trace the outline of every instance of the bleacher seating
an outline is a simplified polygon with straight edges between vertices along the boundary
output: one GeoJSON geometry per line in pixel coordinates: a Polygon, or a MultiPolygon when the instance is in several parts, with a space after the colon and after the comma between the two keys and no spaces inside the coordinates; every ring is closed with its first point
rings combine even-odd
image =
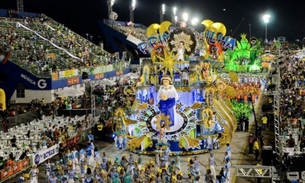
{"type": "MultiPolygon", "coordinates": [[[[4,158],[4,160],[8,158],[10,153],[13,153],[14,157],[18,158],[24,150],[31,148],[32,149],[30,153],[34,153],[42,149],[43,149],[42,144],[43,139],[42,138],[43,136],[47,137],[48,126],[54,127],[53,126],[57,128],[66,126],[70,128],[68,128],[68,136],[71,137],[77,135],[77,132],[72,126],[82,122],[86,119],[86,116],[75,116],[74,118],[66,117],[57,117],[53,120],[51,115],[41,120],[35,120],[27,124],[22,124],[19,126],[10,127],[8,133],[4,133],[3,131],[0,132],[0,136],[2,140],[0,142],[0,156],[4,158]],[[15,135],[16,139],[16,147],[11,147],[11,140],[15,135]],[[27,134],[30,130],[30,137],[27,136],[27,134]],[[32,127],[35,126],[35,128],[32,127]]],[[[92,118],[90,114],[87,119],[88,121],[92,118]]],[[[92,121],[97,121],[99,117],[97,117],[92,121]]],[[[88,124],[87,129],[92,126],[88,124]]]]}
{"type": "Polygon", "coordinates": [[[11,56],[10,61],[14,62],[20,66],[38,76],[46,77],[50,77],[52,72],[56,72],[73,69],[79,69],[108,65],[117,63],[116,56],[107,52],[96,45],[72,31],[63,25],[44,15],[42,15],[38,18],[29,18],[21,19],[13,18],[9,19],[4,17],[0,18],[0,48],[6,51],[11,51],[11,56]]]}
{"type": "Polygon", "coordinates": [[[105,20],[104,22],[111,27],[116,30],[127,36],[130,34],[139,39],[143,41],[144,41],[147,39],[146,32],[147,27],[141,24],[127,23],[116,21],[105,20]]]}

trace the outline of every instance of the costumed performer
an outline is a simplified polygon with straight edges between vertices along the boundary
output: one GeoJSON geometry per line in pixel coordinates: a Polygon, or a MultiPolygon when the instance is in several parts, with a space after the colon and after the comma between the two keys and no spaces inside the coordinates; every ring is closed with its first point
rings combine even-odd
{"type": "Polygon", "coordinates": [[[169,116],[169,120],[173,123],[170,124],[170,127],[175,125],[175,104],[179,97],[177,92],[175,88],[172,84],[172,81],[170,77],[168,76],[163,76],[161,82],[162,80],[162,85],[159,90],[158,93],[159,108],[161,112],[162,113],[166,116],[169,116]]]}

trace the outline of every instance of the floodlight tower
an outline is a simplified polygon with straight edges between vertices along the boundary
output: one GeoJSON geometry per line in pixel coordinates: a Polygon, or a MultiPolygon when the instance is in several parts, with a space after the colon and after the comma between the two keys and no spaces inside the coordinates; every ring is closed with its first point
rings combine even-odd
{"type": "Polygon", "coordinates": [[[17,0],[17,12],[24,12],[24,4],[23,0],[17,0]]]}
{"type": "Polygon", "coordinates": [[[199,20],[199,19],[195,17],[195,19],[194,17],[191,21],[191,24],[194,26],[198,24],[199,20]]]}
{"type": "Polygon", "coordinates": [[[180,25],[179,26],[183,28],[186,28],[187,26],[187,22],[189,18],[189,15],[187,13],[183,13],[182,16],[182,20],[184,21],[180,22],[180,25]]]}
{"type": "Polygon", "coordinates": [[[164,20],[164,16],[166,9],[166,8],[165,4],[162,4],[162,7],[160,13],[160,22],[161,24],[164,20]]]}
{"type": "Polygon", "coordinates": [[[136,5],[136,0],[132,0],[129,8],[130,12],[130,21],[133,22],[134,22],[134,12],[136,5]]]}
{"type": "Polygon", "coordinates": [[[265,24],[265,41],[269,42],[268,41],[267,28],[267,26],[270,20],[271,16],[268,14],[264,14],[263,17],[262,17],[265,24]]]}
{"type": "Polygon", "coordinates": [[[176,12],[177,14],[177,8],[175,7],[173,7],[172,18],[172,23],[175,23],[176,25],[177,21],[177,17],[176,12]]]}
{"type": "Polygon", "coordinates": [[[187,13],[183,13],[182,16],[183,21],[186,23],[187,22],[189,17],[187,13]]]}
{"type": "Polygon", "coordinates": [[[113,10],[113,6],[115,2],[115,0],[107,0],[108,12],[108,17],[113,10]]]}

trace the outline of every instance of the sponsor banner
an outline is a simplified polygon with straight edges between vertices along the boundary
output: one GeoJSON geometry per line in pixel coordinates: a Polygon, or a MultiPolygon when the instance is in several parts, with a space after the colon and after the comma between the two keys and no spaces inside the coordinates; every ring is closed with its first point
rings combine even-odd
{"type": "Polygon", "coordinates": [[[101,74],[95,74],[95,77],[93,78],[97,79],[95,80],[102,79],[104,78],[104,74],[103,73],[101,74]]]}
{"type": "Polygon", "coordinates": [[[20,168],[22,167],[18,166],[18,162],[16,163],[12,166],[13,168],[13,174],[14,174],[18,173],[21,169],[20,168]]]}
{"type": "Polygon", "coordinates": [[[23,160],[21,160],[22,164],[22,169],[24,169],[30,166],[30,162],[28,158],[27,158],[23,160]]]}
{"type": "Polygon", "coordinates": [[[45,150],[41,150],[41,151],[35,153],[37,154],[33,155],[32,160],[33,161],[32,164],[35,165],[35,164],[38,165],[42,163],[48,159],[51,158],[59,153],[59,145],[57,144],[45,150]]]}
{"type": "Polygon", "coordinates": [[[13,167],[11,166],[7,166],[7,167],[1,170],[1,180],[4,180],[10,177],[13,173],[13,167]]]}
{"type": "Polygon", "coordinates": [[[73,137],[69,139],[68,139],[64,142],[62,142],[62,146],[65,148],[69,148],[73,147],[79,143],[80,143],[81,139],[81,136],[79,135],[77,135],[73,137]]]}
{"type": "Polygon", "coordinates": [[[61,71],[59,73],[59,78],[69,78],[74,76],[78,76],[79,75],[79,71],[75,69],[71,70],[69,70],[61,71]]]}
{"type": "Polygon", "coordinates": [[[81,81],[79,81],[79,77],[74,77],[72,78],[68,78],[67,80],[67,84],[68,86],[77,84],[81,81]]]}
{"type": "Polygon", "coordinates": [[[59,73],[52,73],[52,80],[58,80],[59,78],[59,73]]]}
{"type": "Polygon", "coordinates": [[[122,71],[117,71],[116,74],[116,76],[119,76],[124,74],[124,72],[122,71]]]}
{"type": "Polygon", "coordinates": [[[136,45],[140,45],[138,44],[142,43],[142,40],[139,39],[130,34],[129,34],[126,39],[131,42],[135,44],[136,45]]]}
{"type": "Polygon", "coordinates": [[[110,72],[114,70],[114,66],[112,65],[109,65],[105,66],[99,66],[94,68],[93,70],[89,68],[83,69],[83,71],[94,75],[97,74],[105,73],[110,72]]]}
{"type": "MultiPolygon", "coordinates": [[[[28,75],[21,73],[20,76],[20,78],[27,82],[31,86],[31,85],[35,88],[42,89],[46,89],[48,85],[46,79],[44,79],[34,78],[28,75]]],[[[33,87],[29,87],[31,88],[33,87]]]]}

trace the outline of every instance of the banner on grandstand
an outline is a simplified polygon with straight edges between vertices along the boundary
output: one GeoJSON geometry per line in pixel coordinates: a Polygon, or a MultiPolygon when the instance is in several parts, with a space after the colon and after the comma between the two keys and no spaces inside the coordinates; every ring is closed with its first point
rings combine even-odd
{"type": "Polygon", "coordinates": [[[73,147],[79,143],[80,143],[81,139],[80,135],[77,135],[73,137],[69,139],[68,139],[64,142],[62,142],[62,147],[67,148],[73,147]]]}
{"type": "Polygon", "coordinates": [[[68,86],[78,84],[80,83],[79,78],[80,77],[74,77],[72,78],[68,78],[67,80],[67,84],[68,86]]]}
{"type": "Polygon", "coordinates": [[[117,71],[116,74],[116,76],[119,76],[124,74],[125,73],[121,71],[117,71]]]}
{"type": "Polygon", "coordinates": [[[85,72],[95,75],[95,74],[99,74],[103,73],[112,72],[114,69],[113,65],[108,65],[106,66],[100,66],[96,67],[93,69],[88,68],[81,70],[84,72],[85,72]]]}
{"type": "Polygon", "coordinates": [[[75,76],[78,76],[79,75],[79,71],[76,69],[72,69],[74,70],[70,70],[60,71],[59,74],[59,78],[67,78],[75,76]]]}
{"type": "Polygon", "coordinates": [[[59,153],[59,146],[60,145],[56,144],[45,150],[41,150],[37,152],[33,155],[32,160],[32,165],[38,165],[42,163],[48,159],[51,158],[59,153]]]}
{"type": "Polygon", "coordinates": [[[52,80],[58,80],[59,78],[59,73],[52,73],[52,80]]]}
{"type": "Polygon", "coordinates": [[[24,158],[26,159],[20,160],[14,163],[14,165],[5,167],[4,169],[0,170],[0,180],[3,181],[11,178],[15,176],[16,176],[16,174],[28,168],[30,164],[28,158],[24,158]]]}
{"type": "Polygon", "coordinates": [[[102,79],[104,78],[104,74],[103,73],[101,74],[97,74],[93,75],[96,76],[93,78],[97,79],[95,80],[102,79]]]}
{"type": "Polygon", "coordinates": [[[136,45],[140,45],[138,44],[142,43],[142,40],[139,39],[130,34],[129,34],[126,39],[131,42],[135,44],[136,45]]]}

